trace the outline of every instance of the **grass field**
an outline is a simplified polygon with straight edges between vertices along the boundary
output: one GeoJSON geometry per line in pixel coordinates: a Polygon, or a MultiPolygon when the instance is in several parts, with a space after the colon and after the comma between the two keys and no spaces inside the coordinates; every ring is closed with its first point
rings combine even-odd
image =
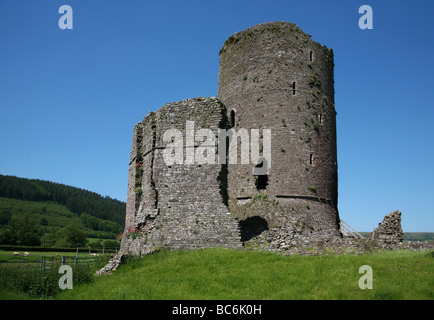
{"type": "Polygon", "coordinates": [[[379,300],[389,299],[398,300],[432,300],[434,296],[434,259],[432,251],[393,251],[377,252],[365,255],[293,256],[289,257],[269,252],[228,250],[222,249],[208,249],[187,251],[164,251],[136,260],[131,260],[124,264],[113,274],[94,278],[91,282],[60,293],[53,299],[112,299],[116,300],[153,299],[193,299],[197,300],[216,299],[251,299],[255,300],[272,299],[280,300],[285,299],[310,300],[314,299],[379,300]],[[360,289],[358,283],[363,274],[359,274],[359,268],[363,265],[369,265],[373,271],[373,289],[360,289]]]}
{"type": "MultiPolygon", "coordinates": [[[[26,256],[24,254],[25,251],[17,250],[17,252],[21,255],[17,256],[13,255],[13,251],[8,251],[0,250],[0,267],[5,264],[18,265],[22,263],[26,264],[39,264],[41,257],[41,255],[46,256],[48,261],[54,260],[59,261],[64,257],[69,261],[74,261],[76,256],[77,256],[76,252],[52,251],[30,251],[30,255],[26,256]]],[[[89,260],[93,260],[96,258],[93,254],[89,256],[89,251],[81,249],[78,254],[78,258],[80,262],[85,262],[89,260]]],[[[114,249],[112,250],[106,249],[105,254],[108,255],[113,252],[114,253],[114,249]]],[[[104,255],[101,252],[97,252],[97,257],[104,255]]],[[[95,250],[91,252],[95,253],[95,250]]]]}

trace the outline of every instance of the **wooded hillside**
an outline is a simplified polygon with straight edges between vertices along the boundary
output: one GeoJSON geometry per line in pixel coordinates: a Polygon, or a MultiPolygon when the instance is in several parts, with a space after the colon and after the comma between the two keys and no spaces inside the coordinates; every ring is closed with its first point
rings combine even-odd
{"type": "Polygon", "coordinates": [[[82,239],[87,237],[113,239],[117,233],[123,230],[126,204],[118,200],[102,196],[94,192],[57,183],[34,179],[29,179],[0,175],[0,244],[29,245],[72,245],[69,240],[65,240],[66,234],[77,243],[84,243],[82,239]]]}

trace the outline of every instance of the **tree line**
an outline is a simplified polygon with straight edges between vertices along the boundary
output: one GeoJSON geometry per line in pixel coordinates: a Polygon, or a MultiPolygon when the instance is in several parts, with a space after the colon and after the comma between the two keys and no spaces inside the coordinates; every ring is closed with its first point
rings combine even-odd
{"type": "Polygon", "coordinates": [[[85,246],[88,242],[88,238],[112,239],[114,246],[115,236],[123,229],[124,225],[126,203],[107,197],[103,197],[93,192],[81,189],[47,181],[0,175],[0,245],[19,245],[65,247],[85,246]]]}
{"type": "Polygon", "coordinates": [[[29,179],[10,176],[0,175],[0,197],[32,201],[51,201],[55,203],[65,205],[70,211],[79,215],[85,212],[96,218],[113,221],[123,226],[124,224],[126,204],[125,203],[107,196],[104,197],[94,192],[53,182],[36,179],[29,179]]]}

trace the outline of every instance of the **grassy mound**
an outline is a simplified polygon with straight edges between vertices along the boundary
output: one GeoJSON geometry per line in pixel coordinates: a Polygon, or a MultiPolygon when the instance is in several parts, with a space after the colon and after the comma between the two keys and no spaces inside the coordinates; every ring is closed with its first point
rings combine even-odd
{"type": "Polygon", "coordinates": [[[193,299],[197,300],[216,299],[277,299],[379,299],[432,300],[434,296],[434,260],[432,251],[387,251],[364,255],[296,256],[289,257],[269,252],[216,249],[200,249],[187,251],[164,251],[141,258],[132,258],[111,275],[96,277],[89,283],[78,286],[71,290],[66,290],[57,295],[55,299],[126,299],[130,300],[141,299],[193,299]],[[373,272],[373,289],[360,290],[359,279],[364,275],[359,273],[359,268],[363,265],[369,265],[373,272]]]}

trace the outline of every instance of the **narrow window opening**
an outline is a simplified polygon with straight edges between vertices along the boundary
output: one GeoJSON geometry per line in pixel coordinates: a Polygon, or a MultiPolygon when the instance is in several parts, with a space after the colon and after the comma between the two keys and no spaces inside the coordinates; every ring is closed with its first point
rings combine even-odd
{"type": "Polygon", "coordinates": [[[293,96],[294,95],[296,94],[296,84],[294,80],[292,83],[293,96]]]}
{"type": "Polygon", "coordinates": [[[262,161],[255,166],[254,175],[256,178],[255,185],[257,190],[264,190],[267,188],[268,182],[268,175],[265,173],[268,173],[267,168],[267,163],[265,159],[266,158],[262,158],[262,161]]]}
{"type": "Polygon", "coordinates": [[[318,123],[320,124],[323,124],[323,117],[321,112],[318,116],[318,121],[319,119],[318,123]]]}
{"type": "Polygon", "coordinates": [[[310,60],[312,63],[313,59],[313,52],[311,49],[309,53],[310,60]]]}
{"type": "Polygon", "coordinates": [[[313,163],[313,154],[310,154],[310,160],[309,161],[311,166],[313,163]]]}
{"type": "Polygon", "coordinates": [[[235,111],[233,110],[231,110],[230,115],[230,123],[233,128],[235,125],[235,111]]]}

